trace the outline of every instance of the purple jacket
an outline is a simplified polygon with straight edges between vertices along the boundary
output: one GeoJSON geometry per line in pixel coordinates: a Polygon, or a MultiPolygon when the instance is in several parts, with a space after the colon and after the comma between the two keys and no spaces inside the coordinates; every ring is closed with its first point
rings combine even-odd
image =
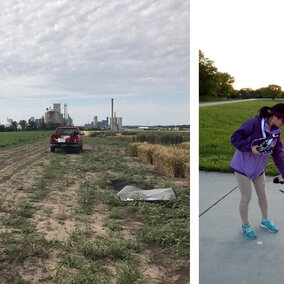
{"type": "MultiPolygon", "coordinates": [[[[231,142],[236,149],[236,151],[233,157],[229,168],[252,179],[260,176],[264,171],[267,161],[271,154],[254,155],[251,151],[252,146],[256,145],[260,145],[262,141],[258,141],[252,142],[256,139],[263,138],[261,127],[261,119],[259,115],[255,116],[255,117],[244,122],[238,130],[234,132],[231,138],[231,142]]],[[[267,119],[265,119],[264,129],[266,133],[267,137],[274,133],[280,136],[274,138],[271,144],[274,148],[272,155],[274,162],[277,167],[280,174],[284,179],[284,155],[283,142],[280,134],[280,129],[275,127],[270,130],[267,119]]]]}

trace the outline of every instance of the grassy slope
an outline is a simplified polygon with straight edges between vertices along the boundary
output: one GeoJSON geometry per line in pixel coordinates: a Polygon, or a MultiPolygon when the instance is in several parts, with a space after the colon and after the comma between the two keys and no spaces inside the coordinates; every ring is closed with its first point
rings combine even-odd
{"type": "MultiPolygon", "coordinates": [[[[257,101],[252,101],[228,104],[224,104],[213,106],[199,108],[199,155],[200,169],[208,171],[231,172],[229,168],[230,162],[235,151],[235,148],[231,145],[230,138],[234,131],[238,129],[241,124],[246,120],[255,116],[260,108],[265,105],[272,106],[280,101],[262,100],[257,101]]],[[[277,175],[278,173],[277,169],[274,165],[271,157],[265,170],[267,175],[277,175]]]]}

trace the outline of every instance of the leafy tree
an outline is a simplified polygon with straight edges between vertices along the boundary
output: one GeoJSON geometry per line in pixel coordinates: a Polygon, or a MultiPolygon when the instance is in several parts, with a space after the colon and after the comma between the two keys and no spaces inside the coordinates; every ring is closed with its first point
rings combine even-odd
{"type": "Polygon", "coordinates": [[[266,88],[258,88],[260,89],[252,90],[251,93],[251,97],[254,98],[262,98],[263,96],[262,95],[262,91],[266,88]]]}
{"type": "Polygon", "coordinates": [[[199,96],[202,97],[210,97],[208,96],[214,97],[218,96],[219,97],[230,97],[236,95],[236,90],[234,90],[233,85],[235,81],[234,77],[233,77],[228,73],[224,72],[218,72],[218,69],[214,65],[214,61],[210,60],[211,59],[206,58],[201,50],[199,50],[199,96]]]}
{"type": "Polygon", "coordinates": [[[11,130],[17,130],[17,122],[16,121],[12,121],[11,130]]]}
{"type": "Polygon", "coordinates": [[[217,94],[217,90],[219,86],[218,81],[218,73],[217,75],[218,70],[217,69],[214,65],[214,61],[210,60],[211,59],[206,58],[201,50],[199,50],[199,96],[202,97],[211,96],[215,97],[217,94]]]}
{"type": "Polygon", "coordinates": [[[37,129],[37,125],[36,125],[34,117],[32,117],[28,120],[28,124],[26,128],[29,130],[33,130],[37,129]]]}
{"type": "Polygon", "coordinates": [[[39,127],[39,129],[43,130],[47,129],[47,125],[43,122],[42,122],[39,127]]]}
{"type": "Polygon", "coordinates": [[[56,124],[56,123],[50,121],[50,123],[49,121],[46,125],[46,129],[51,130],[55,130],[58,126],[59,128],[60,124],[56,124]]]}
{"type": "Polygon", "coordinates": [[[229,73],[225,73],[219,72],[216,74],[218,75],[219,85],[217,92],[219,97],[229,97],[231,93],[232,94],[233,94],[235,90],[234,90],[233,86],[232,86],[235,81],[234,77],[232,77],[229,73]]]}
{"type": "Polygon", "coordinates": [[[276,98],[281,97],[282,93],[283,93],[280,86],[272,84],[267,87],[263,89],[262,94],[264,98],[272,98],[273,101],[276,98]]]}
{"type": "Polygon", "coordinates": [[[239,90],[237,94],[237,97],[241,99],[248,99],[252,97],[252,92],[254,91],[250,88],[243,88],[239,90]]]}
{"type": "Polygon", "coordinates": [[[27,125],[27,124],[26,120],[20,120],[19,122],[20,126],[21,124],[22,130],[26,130],[25,129],[27,125]]]}

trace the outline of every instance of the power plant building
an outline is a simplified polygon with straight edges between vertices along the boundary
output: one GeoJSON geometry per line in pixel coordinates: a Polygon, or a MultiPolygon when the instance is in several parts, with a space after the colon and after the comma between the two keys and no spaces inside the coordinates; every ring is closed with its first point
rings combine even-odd
{"type": "Polygon", "coordinates": [[[67,117],[63,117],[63,115],[61,112],[61,104],[59,103],[54,103],[53,105],[53,109],[51,108],[45,110],[47,110],[44,117],[44,123],[47,124],[51,122],[55,124],[70,126],[74,125],[73,124],[73,121],[66,111],[67,109],[67,105],[64,105],[64,115],[67,117]]]}
{"type": "Polygon", "coordinates": [[[98,126],[98,117],[96,116],[94,116],[94,128],[97,128],[98,126]]]}
{"type": "Polygon", "coordinates": [[[112,97],[111,102],[111,112],[110,125],[109,123],[110,130],[116,131],[118,130],[122,130],[122,117],[116,117],[116,112],[114,112],[113,103],[114,105],[114,100],[112,97]]]}
{"type": "Polygon", "coordinates": [[[116,115],[115,113],[113,118],[110,118],[110,126],[112,129],[113,130],[122,130],[122,117],[116,117],[116,115]]]}

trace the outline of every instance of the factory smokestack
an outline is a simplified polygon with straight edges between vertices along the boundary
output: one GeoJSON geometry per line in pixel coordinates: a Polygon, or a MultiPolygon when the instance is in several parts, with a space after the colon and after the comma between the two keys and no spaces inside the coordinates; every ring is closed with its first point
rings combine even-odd
{"type": "Polygon", "coordinates": [[[111,100],[111,130],[113,130],[113,97],[111,100]]]}

